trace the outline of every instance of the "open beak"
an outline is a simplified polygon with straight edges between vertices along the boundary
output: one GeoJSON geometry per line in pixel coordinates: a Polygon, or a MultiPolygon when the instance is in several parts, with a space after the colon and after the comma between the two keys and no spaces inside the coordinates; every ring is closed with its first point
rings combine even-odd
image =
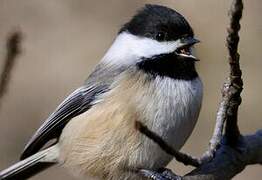
{"type": "Polygon", "coordinates": [[[193,53],[192,50],[192,46],[195,44],[200,42],[199,40],[192,37],[187,37],[189,38],[183,38],[178,41],[180,41],[179,44],[178,48],[175,51],[176,54],[181,57],[181,58],[195,61],[199,61],[200,60],[196,58],[192,53],[193,53]]]}

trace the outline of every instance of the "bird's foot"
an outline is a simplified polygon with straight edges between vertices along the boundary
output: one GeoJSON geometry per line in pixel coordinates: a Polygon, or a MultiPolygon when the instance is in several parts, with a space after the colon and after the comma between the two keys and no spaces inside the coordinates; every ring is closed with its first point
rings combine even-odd
{"type": "Polygon", "coordinates": [[[157,171],[153,171],[151,170],[141,169],[140,172],[141,174],[146,177],[153,180],[181,180],[181,177],[175,174],[169,169],[165,168],[162,168],[157,171]]]}

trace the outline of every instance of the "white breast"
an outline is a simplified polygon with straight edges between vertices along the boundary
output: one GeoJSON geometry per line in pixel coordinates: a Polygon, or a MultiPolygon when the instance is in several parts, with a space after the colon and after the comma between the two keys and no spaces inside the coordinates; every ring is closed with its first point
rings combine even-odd
{"type": "Polygon", "coordinates": [[[153,102],[155,107],[156,114],[152,117],[152,129],[159,134],[171,145],[176,149],[180,149],[183,145],[192,132],[198,118],[201,106],[202,98],[202,86],[201,79],[197,78],[191,81],[180,80],[176,80],[169,78],[164,78],[158,77],[155,81],[155,97],[153,102]]]}
{"type": "MultiPolygon", "coordinates": [[[[147,94],[151,97],[142,96],[145,98],[149,98],[149,100],[144,99],[140,99],[140,109],[143,109],[143,113],[147,120],[145,121],[148,127],[154,132],[161,136],[167,143],[173,147],[178,150],[182,147],[192,132],[198,118],[201,106],[202,98],[202,93],[203,89],[201,80],[197,78],[191,81],[180,80],[176,80],[169,78],[156,77],[156,79],[151,83],[149,92],[147,94]]],[[[144,147],[145,146],[144,156],[146,156],[148,161],[155,159],[150,163],[154,166],[152,167],[165,166],[172,158],[162,151],[156,146],[154,142],[146,140],[144,147]]]]}

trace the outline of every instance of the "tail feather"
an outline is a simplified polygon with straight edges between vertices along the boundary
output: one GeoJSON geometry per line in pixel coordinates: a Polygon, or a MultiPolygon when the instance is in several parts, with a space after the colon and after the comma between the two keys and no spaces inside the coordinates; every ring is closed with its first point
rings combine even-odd
{"type": "Polygon", "coordinates": [[[57,146],[53,146],[49,148],[39,152],[17,163],[2,171],[0,171],[0,180],[21,180],[29,178],[36,174],[53,165],[57,163],[58,162],[57,157],[58,159],[58,150],[57,146]]]}

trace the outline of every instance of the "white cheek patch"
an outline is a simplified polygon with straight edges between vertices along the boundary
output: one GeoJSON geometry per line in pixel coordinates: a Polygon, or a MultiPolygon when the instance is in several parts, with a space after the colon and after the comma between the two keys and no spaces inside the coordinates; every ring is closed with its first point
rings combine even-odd
{"type": "Polygon", "coordinates": [[[181,44],[180,40],[175,41],[163,42],[159,42],[150,38],[140,37],[133,35],[127,32],[121,32],[123,33],[119,34],[115,40],[112,45],[103,58],[102,61],[108,64],[112,64],[117,65],[117,64],[124,65],[131,65],[136,63],[142,58],[149,58],[156,55],[174,52],[181,44]]]}

